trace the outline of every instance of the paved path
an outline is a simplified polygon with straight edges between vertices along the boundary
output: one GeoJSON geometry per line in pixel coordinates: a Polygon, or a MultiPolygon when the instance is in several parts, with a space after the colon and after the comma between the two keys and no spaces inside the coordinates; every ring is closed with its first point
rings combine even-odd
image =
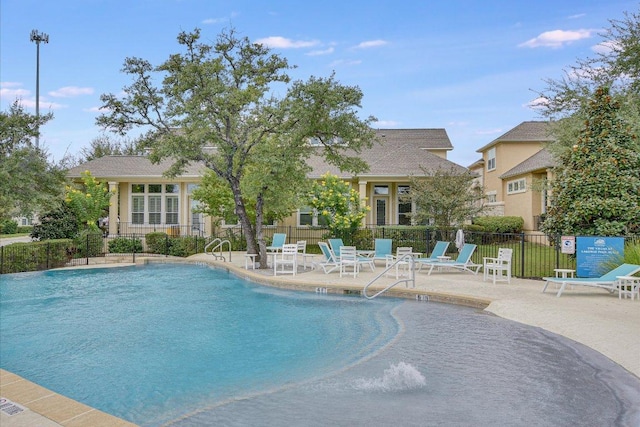
{"type": "Polygon", "coordinates": [[[32,241],[30,236],[10,237],[2,237],[2,235],[0,235],[0,246],[3,246],[18,242],[28,242],[32,241]]]}

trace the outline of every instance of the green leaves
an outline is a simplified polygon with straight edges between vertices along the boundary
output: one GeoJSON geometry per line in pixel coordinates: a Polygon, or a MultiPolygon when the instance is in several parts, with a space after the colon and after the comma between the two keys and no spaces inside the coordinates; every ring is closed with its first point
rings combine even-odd
{"type": "Polygon", "coordinates": [[[572,148],[561,157],[562,165],[552,184],[552,196],[550,208],[542,229],[549,234],[620,235],[640,232],[640,153],[637,149],[636,136],[631,133],[630,128],[618,114],[619,105],[609,93],[608,89],[603,87],[597,90],[593,99],[589,102],[588,117],[572,148]]]}

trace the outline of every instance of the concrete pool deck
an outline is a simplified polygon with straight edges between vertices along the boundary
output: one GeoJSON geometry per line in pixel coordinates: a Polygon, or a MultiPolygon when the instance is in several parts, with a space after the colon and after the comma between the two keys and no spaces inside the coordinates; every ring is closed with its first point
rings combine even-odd
{"type": "MultiPolygon", "coordinates": [[[[425,271],[416,273],[416,288],[407,288],[402,284],[394,288],[390,295],[416,299],[427,294],[429,301],[460,304],[478,308],[501,317],[547,330],[583,344],[601,353],[634,375],[640,378],[640,300],[619,299],[617,294],[610,294],[603,290],[577,286],[573,289],[567,288],[559,299],[552,284],[543,294],[544,281],[512,278],[511,283],[483,281],[482,271],[477,275],[456,271],[433,272],[430,276],[425,271]]],[[[3,427],[42,426],[131,426],[132,424],[86,406],[36,385],[10,372],[0,370],[0,395],[25,409],[12,417],[0,410],[0,423],[3,427]]],[[[374,273],[365,266],[355,279],[352,274],[339,277],[338,271],[326,274],[321,270],[299,269],[299,274],[273,276],[273,270],[246,270],[244,252],[232,252],[230,261],[217,261],[211,255],[199,254],[186,259],[157,257],[137,258],[137,263],[156,262],[183,262],[202,263],[226,269],[246,279],[266,285],[316,292],[341,293],[359,293],[365,285],[383,270],[379,263],[374,273]]],[[[394,282],[396,277],[384,277],[371,290],[381,289],[394,282]]],[[[115,267],[131,264],[105,264],[100,260],[101,265],[90,265],[82,268],[115,267]]]]}

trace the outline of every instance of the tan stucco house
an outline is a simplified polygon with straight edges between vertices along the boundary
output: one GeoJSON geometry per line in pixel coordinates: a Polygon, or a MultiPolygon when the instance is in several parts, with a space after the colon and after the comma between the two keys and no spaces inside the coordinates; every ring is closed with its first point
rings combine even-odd
{"type": "Polygon", "coordinates": [[[487,215],[508,216],[521,216],[524,220],[524,231],[529,232],[537,231],[540,215],[546,212],[547,194],[540,185],[543,181],[552,179],[555,162],[545,146],[554,139],[550,136],[548,121],[525,121],[476,151],[482,155],[481,159],[470,165],[469,169],[477,173],[478,179],[485,190],[487,215]]]}
{"type": "MultiPolygon", "coordinates": [[[[199,183],[205,169],[203,164],[192,164],[184,174],[172,180],[163,177],[163,173],[170,167],[170,160],[155,165],[145,156],[104,156],[90,161],[69,170],[68,177],[78,180],[84,171],[90,171],[93,176],[108,183],[111,190],[115,190],[110,207],[108,226],[109,234],[126,233],[145,233],[153,231],[166,231],[170,233],[175,229],[182,233],[189,232],[207,235],[211,234],[212,226],[210,219],[192,212],[196,202],[191,197],[191,192],[199,183]]],[[[409,190],[410,176],[424,174],[423,170],[434,170],[442,168],[466,171],[465,168],[446,159],[447,153],[453,148],[445,129],[381,129],[376,131],[377,137],[373,147],[362,151],[358,156],[367,162],[370,168],[368,172],[356,175],[341,172],[334,167],[325,163],[321,156],[309,158],[309,164],[312,168],[309,178],[318,179],[327,172],[337,175],[352,185],[371,208],[364,223],[381,225],[400,224],[410,224],[409,214],[413,209],[411,203],[400,202],[400,194],[409,190]]],[[[317,225],[318,218],[310,208],[301,207],[282,225],[303,226],[317,225]]]]}

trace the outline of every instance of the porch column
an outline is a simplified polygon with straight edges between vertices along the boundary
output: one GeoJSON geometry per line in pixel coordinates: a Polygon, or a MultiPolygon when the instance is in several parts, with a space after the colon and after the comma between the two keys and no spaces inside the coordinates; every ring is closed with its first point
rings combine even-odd
{"type": "Polygon", "coordinates": [[[118,234],[118,202],[119,194],[117,186],[117,182],[108,182],[109,190],[111,192],[109,210],[109,223],[108,230],[109,236],[114,236],[118,234]]]}
{"type": "MultiPolygon", "coordinates": [[[[364,201],[366,206],[369,206],[369,203],[367,199],[367,181],[359,181],[359,197],[361,202],[364,201]]],[[[370,210],[367,214],[363,219],[361,223],[361,226],[366,226],[367,222],[371,223],[372,221],[370,220],[372,209],[370,209],[370,210]]]]}

